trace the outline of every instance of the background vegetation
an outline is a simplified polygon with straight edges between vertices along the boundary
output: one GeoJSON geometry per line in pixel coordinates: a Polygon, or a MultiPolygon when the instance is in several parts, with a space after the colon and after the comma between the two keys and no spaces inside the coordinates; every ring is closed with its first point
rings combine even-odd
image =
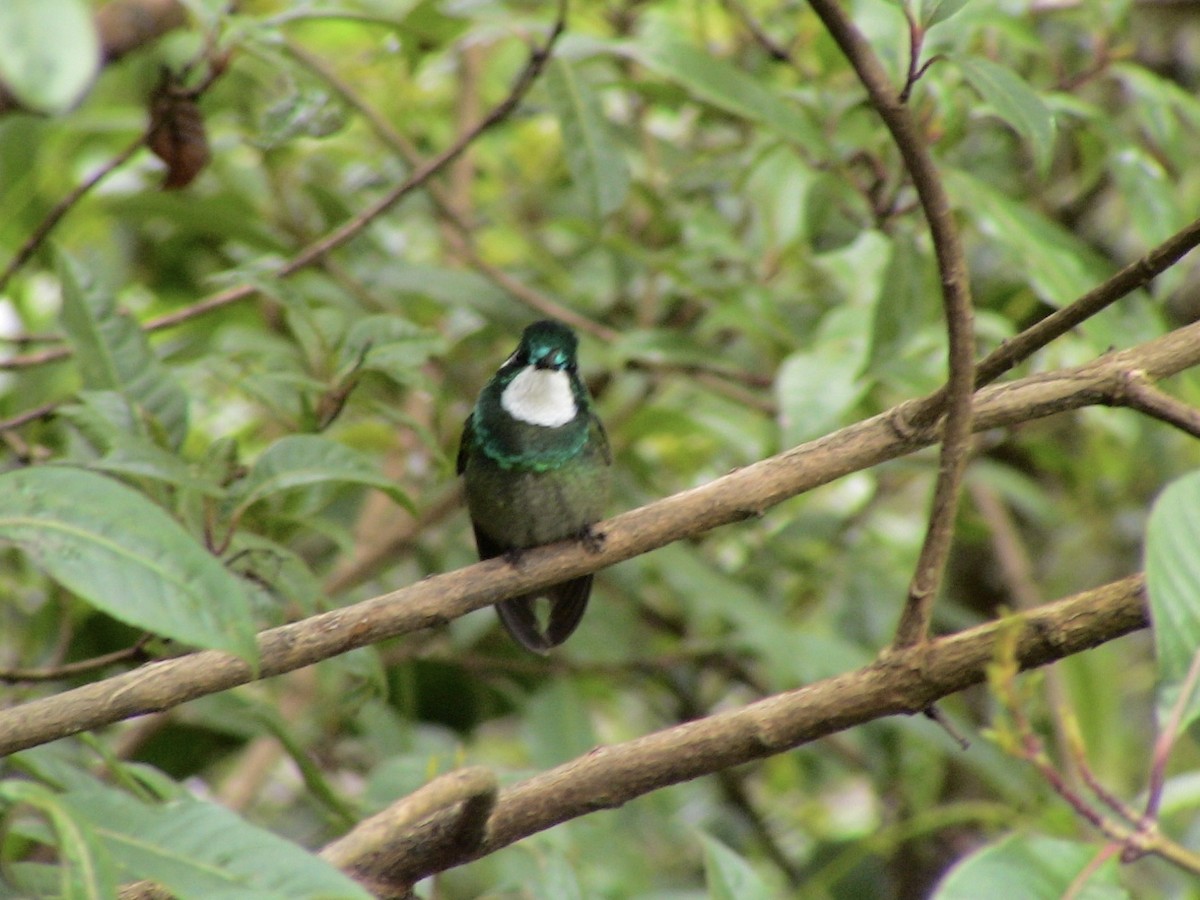
{"type": "MultiPolygon", "coordinates": [[[[1162,393],[1143,380],[1194,366],[1199,275],[1187,250],[1199,240],[1197,6],[1192,3],[730,0],[573,2],[559,35],[556,4],[530,2],[117,0],[97,12],[76,0],[10,0],[0,8],[0,292],[1,539],[0,734],[6,734],[0,848],[6,896],[105,896],[144,878],[183,896],[356,896],[354,885],[301,846],[397,897],[417,873],[419,897],[778,897],[1197,896],[1198,752],[1191,735],[1198,484],[1184,477],[1157,508],[1149,574],[1159,628],[1071,655],[1133,628],[1139,620],[1044,653],[1071,657],[1027,676],[1014,629],[989,632],[990,684],[965,673],[919,700],[823,717],[822,741],[757,732],[750,745],[625,742],[868,666],[891,644],[925,537],[940,459],[927,424],[895,412],[874,427],[896,443],[866,464],[845,431],[846,470],[794,481],[734,514],[695,507],[694,530],[613,529],[610,559],[566,548],[515,574],[497,562],[370,610],[423,618],[402,628],[356,612],[332,619],[322,663],[251,683],[256,631],[344,607],[475,561],[452,467],[460,428],[476,393],[531,319],[556,316],[580,330],[582,363],[616,452],[614,513],[677,494],[935,391],[947,380],[947,323],[938,258],[967,268],[976,360],[1143,257],[1146,262],[1070,328],[1016,358],[1009,380],[1076,367],[1178,330],[1179,359],[1167,366],[1121,356],[1123,387],[1051,408],[1017,399],[1003,423],[959,442],[962,499],[933,517],[955,528],[945,573],[933,550],[934,634],[952,633],[1138,572],[1153,498],[1196,465],[1200,381],[1183,373],[1162,393]],[[592,567],[619,559],[602,573],[579,633],[544,659],[515,648],[483,606],[563,566],[592,567]],[[528,828],[502,816],[533,775],[588,756],[597,744],[620,745],[629,764],[607,795],[588,794],[564,768],[528,828]],[[929,158],[957,248],[931,236],[912,153],[929,158]],[[384,834],[327,847],[357,823],[433,782],[384,834]],[[442,863],[419,820],[453,805],[464,824],[442,863]],[[909,136],[884,126],[864,58],[885,78],[909,136]],[[366,866],[366,846],[420,861],[397,874],[366,866]],[[194,647],[217,650],[192,668],[137,668],[194,647]],[[853,22],[869,49],[850,53],[836,23],[853,22]],[[937,718],[898,716],[945,694],[937,718]],[[440,585],[467,601],[438,608],[440,585]]],[[[304,647],[280,640],[262,653],[264,674],[304,647]]],[[[776,483],[756,469],[737,485],[776,483]]]]}

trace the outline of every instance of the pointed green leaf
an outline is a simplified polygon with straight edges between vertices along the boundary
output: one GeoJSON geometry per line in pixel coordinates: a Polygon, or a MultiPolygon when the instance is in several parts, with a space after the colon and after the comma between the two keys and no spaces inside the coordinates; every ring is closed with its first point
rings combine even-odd
{"type": "Polygon", "coordinates": [[[778,371],[775,388],[781,419],[782,441],[785,446],[792,446],[821,435],[843,424],[864,392],[867,385],[859,375],[862,363],[858,353],[848,352],[844,341],[826,341],[811,350],[794,353],[785,360],[778,371]]]}
{"type": "Polygon", "coordinates": [[[411,509],[411,502],[393,481],[381,475],[370,461],[352,449],[329,439],[313,435],[292,435],[277,441],[262,454],[245,479],[233,487],[238,500],[234,515],[235,520],[253,504],[271,495],[301,487],[325,483],[352,483],[370,486],[383,491],[399,503],[411,509]]]}
{"type": "Polygon", "coordinates": [[[1029,146],[1038,172],[1043,175],[1047,172],[1053,151],[1055,136],[1055,125],[1053,116],[1043,100],[1014,72],[985,58],[955,56],[949,58],[955,63],[971,85],[992,108],[997,115],[1014,129],[1029,146]]]}
{"type": "Polygon", "coordinates": [[[928,29],[952,17],[964,8],[971,0],[920,0],[918,20],[924,28],[928,29]]]}
{"type": "Polygon", "coordinates": [[[1111,857],[1093,872],[1083,886],[1074,883],[1082,870],[1094,861],[1099,849],[1096,845],[1033,835],[1014,834],[976,852],[954,866],[936,889],[931,900],[1010,900],[1018,895],[1024,900],[1059,900],[1074,889],[1074,896],[1091,900],[1117,900],[1129,895],[1120,888],[1116,873],[1116,857],[1111,857]]]}
{"type": "Polygon", "coordinates": [[[547,75],[546,86],[561,129],[564,151],[574,182],[583,192],[595,219],[599,222],[624,204],[630,183],[629,169],[620,148],[614,141],[598,97],[570,63],[556,58],[551,62],[547,75]]]}
{"type": "Polygon", "coordinates": [[[983,181],[961,171],[948,170],[945,174],[948,190],[956,206],[992,243],[995,249],[1005,251],[1019,274],[1042,300],[1056,307],[1072,302],[1088,285],[1102,281],[1111,272],[1098,255],[1075,235],[1030,207],[1016,202],[983,181]]]}
{"type": "Polygon", "coordinates": [[[1191,216],[1190,210],[1186,215],[1181,208],[1182,197],[1176,183],[1150,153],[1134,145],[1130,145],[1108,154],[1108,166],[1119,188],[1129,215],[1128,224],[1145,247],[1151,247],[1163,241],[1186,223],[1191,216]]]}
{"type": "Polygon", "coordinates": [[[249,824],[224,807],[188,798],[157,804],[144,803],[120,791],[98,786],[90,790],[73,791],[62,796],[63,804],[87,821],[113,857],[135,878],[153,880],[180,897],[235,897],[245,900],[321,898],[325,900],[366,900],[371,896],[359,885],[325,861],[278,836],[249,824]]]}
{"type": "Polygon", "coordinates": [[[904,231],[894,236],[890,244],[888,262],[874,309],[868,357],[870,371],[877,373],[896,363],[898,355],[906,344],[928,321],[933,297],[930,260],[910,233],[904,231]]]}
{"type": "Polygon", "coordinates": [[[705,834],[700,835],[704,848],[705,872],[709,899],[718,900],[767,900],[777,895],[753,868],[748,861],[721,842],[705,834]]]}
{"type": "Polygon", "coordinates": [[[181,445],[187,430],[187,396],[169,371],[152,352],[144,334],[133,318],[117,310],[112,295],[98,289],[85,287],[77,265],[64,254],[60,254],[58,268],[63,291],[62,325],[73,348],[85,387],[95,391],[116,390],[155,419],[173,448],[181,445]]]}
{"type": "Polygon", "coordinates": [[[788,140],[814,148],[823,147],[826,143],[820,132],[795,105],[781,97],[768,86],[725,61],[678,39],[675,34],[662,27],[651,29],[637,41],[623,45],[625,52],[652,71],[679,84],[700,100],[732,114],[760,123],[788,140]]]}
{"type": "Polygon", "coordinates": [[[240,582],[160,508],[129,487],[96,473],[68,468],[39,467],[12,471],[0,475],[0,541],[13,543],[30,556],[49,576],[93,606],[126,623],[191,645],[228,651],[252,662],[257,654],[248,600],[240,582]]]}
{"type": "Polygon", "coordinates": [[[350,328],[339,350],[338,373],[345,378],[356,366],[380,372],[401,384],[411,383],[420,377],[420,368],[431,356],[444,353],[447,345],[445,337],[435,330],[423,328],[394,315],[373,315],[358,320],[350,328]]]}
{"type": "Polygon", "coordinates": [[[93,81],[100,62],[99,44],[89,4],[81,0],[4,0],[0,5],[0,80],[20,102],[34,110],[50,113],[64,113],[78,102],[93,81]]]}
{"type": "MultiPolygon", "coordinates": [[[[1200,649],[1200,559],[1195,549],[1200,545],[1200,472],[1193,472],[1167,486],[1153,506],[1147,527],[1145,568],[1159,675],[1159,721],[1166,723],[1168,710],[1179,700],[1180,690],[1200,649]]],[[[1200,718],[1200,692],[1193,689],[1180,724],[1181,731],[1200,718]]]]}
{"type": "Polygon", "coordinates": [[[66,865],[60,866],[60,882],[61,896],[70,900],[106,900],[117,895],[117,882],[114,867],[107,851],[87,822],[83,821],[62,803],[60,795],[41,784],[29,781],[8,780],[0,784],[0,800],[27,804],[41,811],[53,825],[60,861],[66,865]]]}

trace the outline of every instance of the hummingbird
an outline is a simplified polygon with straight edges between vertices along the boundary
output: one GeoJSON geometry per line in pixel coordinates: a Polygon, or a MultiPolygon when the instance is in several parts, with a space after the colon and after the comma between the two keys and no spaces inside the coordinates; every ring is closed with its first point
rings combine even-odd
{"type": "MultiPolygon", "coordinates": [[[[603,516],[610,485],[611,452],[605,429],[593,410],[591,396],[578,374],[576,333],[554,320],[541,320],[527,326],[516,349],[484,386],[465,424],[457,458],[457,473],[464,476],[466,500],[481,560],[504,555],[515,563],[524,549],[574,537],[594,546],[599,540],[590,527],[603,516]]],[[[588,574],[495,605],[502,624],[518,644],[541,654],[565,641],[582,620],[594,578],[588,574]],[[550,606],[544,630],[535,611],[535,600],[546,597],[550,606]]]]}

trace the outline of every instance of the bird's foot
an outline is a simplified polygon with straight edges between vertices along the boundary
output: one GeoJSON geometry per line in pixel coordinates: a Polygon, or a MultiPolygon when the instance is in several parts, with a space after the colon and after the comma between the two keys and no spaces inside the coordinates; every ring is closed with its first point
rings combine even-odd
{"type": "Polygon", "coordinates": [[[503,556],[504,560],[511,566],[518,569],[523,567],[525,548],[511,548],[504,551],[503,556]]]}
{"type": "Polygon", "coordinates": [[[597,530],[591,525],[586,525],[580,531],[577,536],[579,541],[583,544],[586,550],[591,553],[598,553],[602,551],[605,545],[606,535],[601,531],[597,530]]]}

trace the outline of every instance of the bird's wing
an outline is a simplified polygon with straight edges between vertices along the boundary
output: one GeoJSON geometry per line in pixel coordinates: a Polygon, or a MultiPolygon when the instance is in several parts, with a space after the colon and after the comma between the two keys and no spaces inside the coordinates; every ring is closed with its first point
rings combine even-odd
{"type": "Polygon", "coordinates": [[[473,412],[467,417],[464,425],[456,460],[456,474],[461,475],[465,470],[467,463],[471,445],[474,441],[473,412]]]}
{"type": "Polygon", "coordinates": [[[595,413],[591,413],[590,418],[590,433],[589,437],[596,445],[606,465],[611,465],[612,461],[612,457],[611,448],[605,428],[601,420],[595,413]]]}

